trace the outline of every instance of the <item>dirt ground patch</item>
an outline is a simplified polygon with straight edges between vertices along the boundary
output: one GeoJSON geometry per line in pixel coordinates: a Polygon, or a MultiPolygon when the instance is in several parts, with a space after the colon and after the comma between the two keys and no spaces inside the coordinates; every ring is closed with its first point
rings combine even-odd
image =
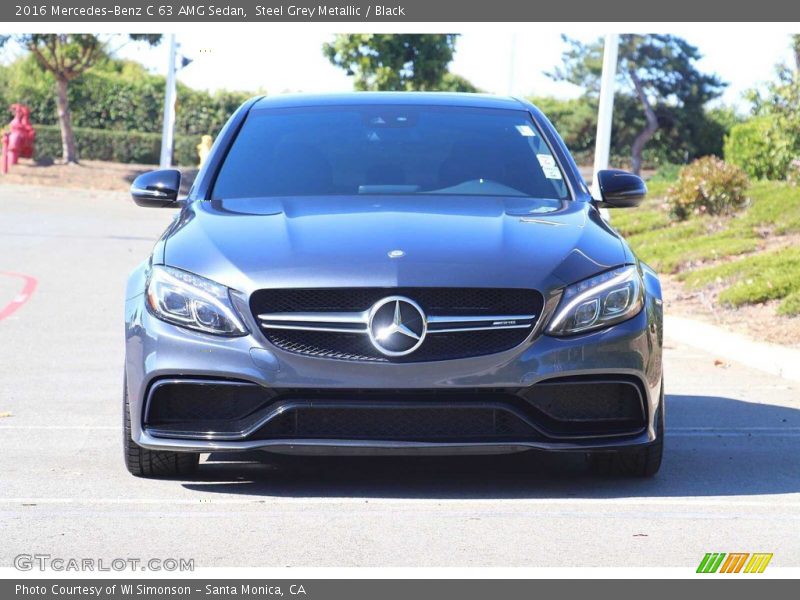
{"type": "Polygon", "coordinates": [[[800,348],[800,317],[786,317],[775,313],[780,300],[731,308],[720,305],[717,297],[723,286],[706,288],[699,290],[687,290],[673,275],[661,275],[665,313],[705,321],[748,336],[754,339],[800,348]]]}
{"type": "MultiPolygon", "coordinates": [[[[119,191],[127,191],[135,177],[150,170],[157,169],[157,165],[130,164],[88,160],[82,161],[76,165],[67,165],[56,163],[48,166],[38,165],[30,159],[20,159],[19,164],[10,167],[8,173],[4,175],[0,174],[0,183],[48,186],[76,189],[85,189],[119,191]]],[[[182,186],[186,193],[198,170],[191,168],[180,168],[184,175],[182,186]]]]}

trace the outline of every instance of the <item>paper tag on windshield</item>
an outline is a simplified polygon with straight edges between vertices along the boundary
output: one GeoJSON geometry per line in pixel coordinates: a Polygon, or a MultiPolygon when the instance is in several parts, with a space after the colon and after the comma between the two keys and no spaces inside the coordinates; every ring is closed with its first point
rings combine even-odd
{"type": "Polygon", "coordinates": [[[544,168],[549,167],[555,167],[556,165],[554,157],[548,154],[537,154],[537,158],[540,166],[544,168]]]}
{"type": "Polygon", "coordinates": [[[554,157],[548,154],[537,154],[537,158],[546,178],[551,179],[563,179],[560,171],[556,164],[554,157]]]}
{"type": "Polygon", "coordinates": [[[517,125],[516,128],[521,135],[527,137],[534,137],[535,133],[531,127],[527,125],[517,125]]]}
{"type": "Polygon", "coordinates": [[[543,167],[543,171],[546,178],[551,179],[556,179],[561,180],[562,178],[560,170],[555,166],[553,167],[543,167]]]}

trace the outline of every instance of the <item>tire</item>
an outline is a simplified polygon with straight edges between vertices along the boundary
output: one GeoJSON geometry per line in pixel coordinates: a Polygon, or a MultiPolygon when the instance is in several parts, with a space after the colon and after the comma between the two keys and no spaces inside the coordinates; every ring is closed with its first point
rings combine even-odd
{"type": "Polygon", "coordinates": [[[124,459],[127,470],[133,475],[139,477],[173,477],[191,474],[196,471],[199,461],[199,453],[184,452],[154,451],[143,448],[133,441],[131,431],[130,407],[127,392],[127,384],[125,384],[123,393],[124,397],[123,410],[123,447],[124,459]]]}
{"type": "Polygon", "coordinates": [[[614,452],[605,452],[590,453],[588,457],[590,468],[594,473],[605,475],[612,475],[647,478],[652,477],[659,471],[662,462],[664,438],[664,390],[662,382],[659,406],[656,418],[656,440],[652,443],[642,447],[614,452]]]}

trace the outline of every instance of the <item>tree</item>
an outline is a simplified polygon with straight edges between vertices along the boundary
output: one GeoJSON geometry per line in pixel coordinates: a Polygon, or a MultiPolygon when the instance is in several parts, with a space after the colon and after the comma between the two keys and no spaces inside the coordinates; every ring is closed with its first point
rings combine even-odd
{"type": "MultiPolygon", "coordinates": [[[[0,37],[0,47],[12,39],[29,51],[43,71],[50,73],[55,80],[56,103],[62,142],[62,159],[65,164],[76,164],[78,160],[68,98],[68,87],[70,82],[78,78],[105,56],[109,54],[108,41],[94,34],[26,34],[22,35],[0,37]]],[[[141,40],[153,45],[158,44],[162,36],[155,34],[130,34],[130,39],[137,41],[141,40]]]]}
{"type": "Polygon", "coordinates": [[[346,70],[347,74],[355,77],[354,86],[356,90],[392,90],[396,91],[427,90],[478,91],[465,78],[448,73],[448,66],[453,57],[457,34],[337,34],[332,42],[323,44],[323,54],[336,66],[346,70]]]}
{"type": "MultiPolygon", "coordinates": [[[[660,128],[658,113],[666,110],[684,121],[690,116],[696,123],[705,117],[703,106],[709,101],[720,96],[725,85],[716,75],[703,74],[696,69],[695,63],[701,56],[697,48],[677,36],[658,34],[639,35],[625,34],[620,37],[618,67],[620,93],[635,97],[644,116],[644,124],[631,144],[631,169],[638,174],[641,170],[643,149],[660,128]]],[[[602,66],[603,41],[599,40],[587,44],[564,36],[564,41],[570,46],[563,54],[563,66],[548,74],[552,79],[567,81],[585,88],[585,95],[598,96],[602,66]]]]}
{"type": "MultiPolygon", "coordinates": [[[[761,160],[769,162],[771,171],[767,175],[776,178],[784,178],[788,173],[789,166],[800,154],[800,74],[790,66],[783,63],[776,66],[777,78],[762,88],[749,90],[745,95],[752,104],[752,112],[757,121],[766,132],[760,135],[774,141],[768,155],[757,156],[761,160]]],[[[794,35],[791,40],[792,48],[797,50],[800,42],[800,36],[794,35]]]]}
{"type": "Polygon", "coordinates": [[[444,75],[440,84],[437,88],[437,91],[459,92],[468,93],[478,93],[482,91],[463,76],[449,72],[444,75]]]}
{"type": "Polygon", "coordinates": [[[795,66],[796,72],[800,75],[800,34],[793,34],[791,37],[791,45],[794,56],[795,66]]]}

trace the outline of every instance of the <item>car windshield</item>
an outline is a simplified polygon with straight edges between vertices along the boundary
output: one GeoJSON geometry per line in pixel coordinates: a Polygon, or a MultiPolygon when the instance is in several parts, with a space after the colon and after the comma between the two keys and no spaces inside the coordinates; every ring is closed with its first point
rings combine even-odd
{"type": "Polygon", "coordinates": [[[534,197],[561,200],[569,197],[561,170],[529,114],[524,111],[454,107],[379,105],[272,109],[257,109],[250,113],[226,157],[216,180],[212,197],[216,199],[276,196],[300,196],[414,194],[442,195],[534,197]]]}

